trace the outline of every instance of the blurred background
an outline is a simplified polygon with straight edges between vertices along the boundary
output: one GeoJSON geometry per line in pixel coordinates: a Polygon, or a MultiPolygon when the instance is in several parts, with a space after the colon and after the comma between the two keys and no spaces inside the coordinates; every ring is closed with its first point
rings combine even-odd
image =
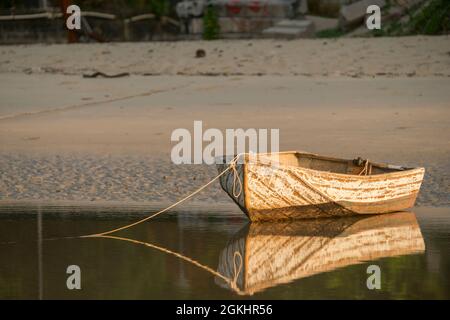
{"type": "Polygon", "coordinates": [[[372,36],[397,36],[419,34],[447,34],[450,27],[450,1],[445,0],[205,0],[13,0],[1,0],[0,5],[0,44],[86,42],[135,41],[200,39],[279,38],[323,38],[372,36]],[[65,27],[66,9],[71,4],[79,5],[82,13],[81,30],[69,32],[65,27]],[[381,9],[383,26],[381,30],[368,30],[365,24],[367,6],[377,4],[381,9]]]}

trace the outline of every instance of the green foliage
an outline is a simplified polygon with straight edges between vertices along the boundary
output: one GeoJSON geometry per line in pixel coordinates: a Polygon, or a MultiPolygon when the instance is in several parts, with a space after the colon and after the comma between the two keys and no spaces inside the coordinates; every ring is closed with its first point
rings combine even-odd
{"type": "Polygon", "coordinates": [[[212,6],[208,6],[205,11],[205,13],[203,19],[204,29],[203,34],[203,38],[206,40],[213,40],[218,38],[219,36],[220,30],[220,26],[218,22],[218,18],[217,14],[215,10],[212,6]]]}
{"type": "Polygon", "coordinates": [[[372,36],[376,37],[380,37],[389,36],[389,33],[383,29],[375,29],[371,31],[372,36]]]}
{"type": "Polygon", "coordinates": [[[158,18],[160,18],[164,16],[168,16],[170,13],[170,4],[168,0],[146,0],[149,4],[150,11],[158,18]]]}
{"type": "Polygon", "coordinates": [[[422,9],[417,12],[412,18],[409,24],[409,28],[411,33],[425,34],[430,35],[447,33],[450,29],[450,0],[432,0],[422,9]]]}
{"type": "Polygon", "coordinates": [[[372,36],[397,36],[408,35],[423,34],[430,35],[447,34],[450,29],[450,0],[430,0],[423,5],[419,5],[414,7],[408,12],[409,20],[404,22],[395,21],[385,26],[382,32],[380,30],[372,32],[372,36]]]}
{"type": "Polygon", "coordinates": [[[345,34],[345,32],[344,32],[338,28],[330,28],[332,29],[327,29],[319,31],[316,33],[316,37],[319,38],[336,38],[341,36],[345,34]]]}

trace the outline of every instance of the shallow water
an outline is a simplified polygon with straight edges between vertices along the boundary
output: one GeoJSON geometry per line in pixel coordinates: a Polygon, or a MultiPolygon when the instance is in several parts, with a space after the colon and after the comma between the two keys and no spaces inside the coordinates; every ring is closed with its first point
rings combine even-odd
{"type": "Polygon", "coordinates": [[[49,240],[45,239],[96,233],[124,225],[140,218],[131,214],[60,214],[37,208],[28,208],[19,212],[3,212],[0,218],[0,299],[226,299],[237,298],[310,299],[362,299],[366,298],[385,299],[422,299],[429,298],[450,299],[450,208],[416,208],[414,212],[363,218],[318,220],[271,224],[250,224],[236,211],[210,215],[180,212],[159,218],[113,235],[135,240],[141,243],[107,238],[65,239],[49,240]],[[66,284],[67,277],[66,270],[69,265],[78,265],[81,269],[81,290],[68,290],[66,284]],[[368,290],[366,282],[368,277],[367,267],[376,264],[380,269],[381,289],[368,290]],[[167,250],[181,254],[191,261],[170,254],[167,250]],[[210,267],[210,272],[199,265],[210,267]]]}

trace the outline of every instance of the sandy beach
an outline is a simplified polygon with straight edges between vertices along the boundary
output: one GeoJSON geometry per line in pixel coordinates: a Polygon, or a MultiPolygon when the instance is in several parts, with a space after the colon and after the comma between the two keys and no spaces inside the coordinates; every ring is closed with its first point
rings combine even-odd
{"type": "MultiPolygon", "coordinates": [[[[185,128],[192,130],[193,120],[202,120],[205,128],[280,128],[280,150],[302,150],[334,156],[353,158],[359,156],[373,160],[411,166],[425,166],[426,176],[417,204],[431,206],[450,206],[450,38],[443,36],[428,37],[415,36],[402,38],[274,41],[270,40],[253,40],[61,45],[24,45],[0,47],[0,203],[53,202],[142,204],[174,201],[210,180],[217,173],[214,167],[203,165],[174,165],[170,162],[171,134],[174,129],[185,128]],[[95,71],[113,74],[128,72],[130,76],[115,78],[82,78],[95,71]],[[196,49],[206,50],[205,58],[195,58],[196,49]]],[[[217,184],[195,198],[194,202],[227,205],[231,202],[217,184]]]]}
{"type": "Polygon", "coordinates": [[[407,37],[276,40],[226,40],[204,41],[154,42],[91,44],[54,45],[43,44],[35,45],[4,46],[0,48],[1,57],[0,64],[0,72],[45,73],[75,75],[95,70],[111,73],[127,72],[138,75],[246,75],[312,76],[363,77],[385,76],[426,77],[432,76],[445,77],[450,76],[449,63],[449,36],[411,36],[407,37]],[[195,58],[198,49],[203,49],[206,55],[202,58],[195,58]]]}

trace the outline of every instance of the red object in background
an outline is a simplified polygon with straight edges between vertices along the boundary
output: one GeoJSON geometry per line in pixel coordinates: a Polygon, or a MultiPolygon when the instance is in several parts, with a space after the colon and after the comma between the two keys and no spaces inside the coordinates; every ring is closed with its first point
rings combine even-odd
{"type": "Polygon", "coordinates": [[[230,0],[226,5],[226,7],[229,12],[233,14],[239,14],[242,8],[239,4],[240,0],[230,0]]]}
{"type": "Polygon", "coordinates": [[[261,8],[260,2],[257,0],[253,1],[252,1],[249,6],[249,9],[254,12],[259,12],[261,8]]]}
{"type": "MultiPolygon", "coordinates": [[[[61,8],[64,18],[64,28],[66,28],[66,23],[67,19],[69,16],[67,13],[67,9],[71,4],[71,0],[61,0],[61,8]]],[[[78,42],[78,38],[76,32],[73,30],[71,30],[67,29],[67,39],[68,43],[74,43],[78,42]]]]}

